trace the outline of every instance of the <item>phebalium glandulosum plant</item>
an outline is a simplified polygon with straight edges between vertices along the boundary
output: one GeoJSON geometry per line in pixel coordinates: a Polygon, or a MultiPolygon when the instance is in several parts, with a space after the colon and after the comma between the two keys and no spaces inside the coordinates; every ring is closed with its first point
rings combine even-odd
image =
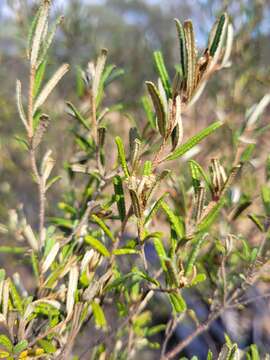
{"type": "MultiPolygon", "coordinates": [[[[262,236],[259,245],[254,247],[242,234],[238,233],[234,224],[250,203],[243,198],[235,196],[232,187],[251,158],[255,144],[246,140],[256,136],[256,122],[269,102],[268,94],[249,111],[242,127],[233,135],[234,158],[227,162],[217,156],[211,160],[208,171],[192,158],[197,145],[213,133],[222,131],[227,125],[222,121],[216,121],[186,139],[185,132],[185,114],[199,98],[208,81],[217,71],[230,66],[230,54],[233,47],[233,29],[227,14],[223,13],[217,20],[210,34],[206,48],[202,53],[197,50],[192,22],[175,20],[179,46],[179,62],[175,67],[175,74],[171,82],[161,51],[154,52],[154,62],[158,77],[156,82],[146,81],[147,95],[141,98],[146,120],[129,130],[129,142],[117,135],[113,141],[109,113],[122,111],[119,104],[109,107],[103,106],[106,87],[124,72],[107,62],[107,50],[103,48],[95,61],[90,61],[78,79],[84,95],[84,104],[74,104],[66,98],[67,114],[71,117],[75,151],[66,166],[69,187],[59,205],[62,216],[46,217],[47,200],[47,193],[60,178],[51,176],[55,163],[51,149],[45,152],[41,146],[48,127],[53,126],[51,118],[41,110],[48,97],[69,69],[69,64],[63,64],[45,81],[50,48],[61,17],[53,25],[49,21],[50,0],[43,0],[29,31],[27,54],[29,68],[28,85],[17,81],[16,91],[18,112],[26,134],[18,140],[24,146],[39,200],[39,229],[31,227],[22,211],[11,211],[8,232],[29,245],[16,247],[12,250],[23,255],[32,266],[34,283],[29,294],[24,288],[24,281],[17,274],[7,278],[5,270],[1,270],[0,279],[1,328],[0,343],[0,358],[15,359],[133,359],[145,348],[159,349],[155,358],[174,359],[199,335],[228,310],[242,308],[254,299],[246,296],[248,290],[262,279],[267,259],[270,207],[270,185],[263,186],[261,196],[264,212],[248,215],[262,236]],[[189,296],[196,288],[209,306],[209,317],[202,322],[189,305],[189,296]],[[195,330],[182,341],[171,342],[174,331],[190,318],[195,324],[195,330]],[[153,316],[163,307],[167,309],[168,319],[166,323],[152,324],[153,316]],[[80,333],[87,337],[86,345],[80,349],[80,333]],[[154,340],[159,332],[164,337],[161,342],[154,340]],[[189,163],[178,162],[181,157],[189,163]]],[[[226,340],[218,359],[260,359],[256,345],[241,351],[226,335],[226,340]]],[[[127,117],[119,112],[119,121],[127,121],[127,117]]],[[[215,358],[209,349],[207,359],[215,358]]]]}

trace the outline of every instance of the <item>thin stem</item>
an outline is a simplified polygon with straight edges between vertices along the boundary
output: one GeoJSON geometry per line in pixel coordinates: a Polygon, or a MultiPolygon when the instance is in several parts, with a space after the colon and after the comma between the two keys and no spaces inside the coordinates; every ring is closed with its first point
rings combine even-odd
{"type": "Polygon", "coordinates": [[[46,202],[45,194],[45,190],[42,178],[39,172],[37,167],[35,150],[32,146],[32,142],[34,134],[33,113],[34,89],[34,85],[36,73],[36,69],[35,66],[31,66],[30,71],[29,82],[28,105],[28,135],[30,146],[31,146],[30,151],[30,158],[32,171],[36,179],[38,185],[39,199],[39,248],[41,248],[43,240],[43,232],[45,220],[45,200],[46,202]]]}
{"type": "Polygon", "coordinates": [[[165,354],[164,359],[168,360],[173,358],[178,354],[187,346],[199,335],[208,329],[214,320],[215,320],[225,311],[225,307],[223,307],[211,315],[207,320],[207,321],[199,325],[193,333],[192,333],[185,339],[177,345],[169,352],[165,354]]]}
{"type": "Polygon", "coordinates": [[[161,161],[161,159],[160,161],[163,152],[166,145],[166,141],[164,138],[163,140],[158,151],[155,156],[153,162],[153,171],[156,168],[161,161]]]}
{"type": "Polygon", "coordinates": [[[222,259],[221,266],[221,272],[223,283],[223,305],[225,306],[227,298],[227,284],[226,267],[226,258],[225,255],[222,259]]]}
{"type": "Polygon", "coordinates": [[[160,359],[163,360],[163,359],[165,360],[166,359],[165,356],[168,344],[176,328],[179,323],[183,318],[185,316],[185,312],[180,315],[182,317],[178,319],[173,317],[167,324],[165,332],[165,338],[162,346],[160,359]]]}
{"type": "Polygon", "coordinates": [[[28,136],[30,140],[31,138],[32,140],[34,131],[33,126],[33,107],[34,89],[34,84],[36,72],[36,68],[33,66],[31,66],[30,71],[29,85],[28,102],[28,136]]]}
{"type": "Polygon", "coordinates": [[[90,91],[90,98],[91,116],[91,123],[93,130],[93,137],[96,145],[97,147],[97,141],[98,137],[97,132],[97,121],[96,106],[96,102],[95,97],[93,91],[90,91]]]}

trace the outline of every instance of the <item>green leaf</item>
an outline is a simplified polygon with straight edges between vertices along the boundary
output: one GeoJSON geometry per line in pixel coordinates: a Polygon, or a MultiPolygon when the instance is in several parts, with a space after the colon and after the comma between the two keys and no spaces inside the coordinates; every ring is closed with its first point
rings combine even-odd
{"type": "Polygon", "coordinates": [[[71,115],[77,119],[86,129],[86,130],[90,130],[90,127],[86,120],[75,106],[70,102],[66,102],[67,105],[69,109],[71,115]]]}
{"type": "Polygon", "coordinates": [[[9,357],[10,353],[5,351],[0,350],[0,359],[8,359],[11,360],[7,357],[9,357]]]}
{"type": "Polygon", "coordinates": [[[84,239],[86,243],[90,245],[96,250],[104,256],[107,257],[111,256],[110,255],[110,253],[106,247],[97,239],[90,235],[86,235],[84,239]]]}
{"type": "Polygon", "coordinates": [[[166,134],[166,112],[160,95],[158,90],[155,85],[151,82],[147,81],[146,84],[148,91],[150,95],[156,112],[157,118],[158,128],[161,135],[164,138],[166,134]]]}
{"type": "Polygon", "coordinates": [[[51,186],[52,186],[58,181],[62,179],[62,176],[58,175],[54,177],[47,182],[46,187],[46,191],[48,191],[51,186]]]}
{"type": "Polygon", "coordinates": [[[213,360],[213,354],[209,349],[207,356],[207,360],[213,360]]]}
{"type": "Polygon", "coordinates": [[[203,178],[209,190],[212,191],[212,188],[210,180],[208,176],[200,165],[195,160],[191,160],[187,163],[189,163],[190,170],[192,178],[194,181],[193,186],[196,186],[197,189],[198,181],[201,178],[203,178]]]}
{"type": "Polygon", "coordinates": [[[82,70],[78,65],[76,68],[76,93],[79,98],[80,98],[84,95],[85,91],[85,84],[82,77],[82,70]]]}
{"type": "Polygon", "coordinates": [[[64,202],[59,202],[58,204],[58,208],[62,210],[62,211],[68,213],[66,214],[75,215],[76,217],[77,213],[76,209],[72,206],[64,202]]]}
{"type": "Polygon", "coordinates": [[[226,29],[228,20],[227,18],[227,14],[223,13],[225,14],[222,14],[215,25],[211,34],[210,35],[209,44],[208,46],[210,54],[213,57],[215,54],[223,37],[224,31],[226,29]]]}
{"type": "Polygon", "coordinates": [[[6,275],[6,271],[4,269],[0,269],[0,282],[4,281],[6,275]]]}
{"type": "Polygon", "coordinates": [[[44,60],[39,66],[36,73],[34,84],[34,88],[33,93],[34,93],[34,97],[36,97],[39,91],[41,85],[44,78],[45,73],[47,64],[47,60],[44,60]]]}
{"type": "Polygon", "coordinates": [[[248,216],[250,220],[254,223],[261,232],[264,232],[264,226],[260,219],[257,215],[253,214],[249,214],[248,216]]]}
{"type": "Polygon", "coordinates": [[[93,301],[91,304],[93,313],[94,315],[96,326],[98,328],[100,328],[105,329],[107,325],[106,319],[102,308],[98,302],[97,301],[93,301]]]}
{"type": "Polygon", "coordinates": [[[66,228],[67,229],[71,229],[72,231],[73,227],[73,222],[69,219],[60,218],[56,217],[52,217],[48,219],[50,220],[50,222],[60,227],[66,228]]]}
{"type": "Polygon", "coordinates": [[[13,348],[13,345],[10,339],[5,335],[1,334],[0,337],[0,345],[4,347],[6,349],[11,352],[13,348]]]}
{"type": "Polygon", "coordinates": [[[147,331],[146,336],[151,337],[149,336],[153,336],[157,334],[166,330],[166,325],[164,324],[159,324],[147,329],[147,331]]]}
{"type": "Polygon", "coordinates": [[[168,258],[164,260],[167,270],[167,281],[170,287],[174,288],[178,288],[179,284],[178,276],[177,271],[174,264],[171,259],[168,259],[168,258]]]}
{"type": "Polygon", "coordinates": [[[17,134],[14,138],[22,147],[25,150],[29,150],[30,147],[28,141],[24,138],[20,136],[17,136],[17,134]]]}
{"type": "Polygon", "coordinates": [[[167,157],[166,156],[166,160],[174,160],[184,155],[184,154],[190,150],[208,136],[224,124],[220,121],[217,121],[212,124],[208,127],[201,131],[190,139],[185,143],[178,148],[171,154],[167,157]]]}
{"type": "Polygon", "coordinates": [[[153,217],[154,216],[161,206],[165,197],[169,194],[168,193],[164,193],[154,204],[151,209],[147,216],[146,216],[144,224],[146,225],[153,217]]]}
{"type": "Polygon", "coordinates": [[[180,240],[184,237],[185,233],[185,227],[182,219],[180,216],[176,216],[174,213],[167,204],[163,201],[161,203],[162,210],[163,209],[167,216],[176,233],[180,240]]]}
{"type": "Polygon", "coordinates": [[[250,161],[252,155],[256,147],[256,145],[254,144],[249,144],[243,152],[241,156],[241,162],[246,162],[250,161]]]}
{"type": "Polygon", "coordinates": [[[46,352],[44,353],[53,354],[57,351],[55,350],[57,350],[55,346],[52,342],[53,341],[44,340],[46,339],[42,339],[38,341],[39,346],[41,346],[41,348],[46,352]]]}
{"type": "Polygon", "coordinates": [[[192,271],[193,267],[194,266],[200,249],[202,245],[205,238],[202,236],[200,236],[196,238],[190,254],[188,258],[187,263],[185,269],[185,276],[189,276],[192,271]]]}
{"type": "Polygon", "coordinates": [[[186,304],[186,303],[182,296],[178,293],[171,293],[173,294],[169,294],[169,298],[174,312],[176,313],[180,313],[185,311],[187,307],[186,304]]]}
{"type": "Polygon", "coordinates": [[[167,259],[167,255],[162,242],[161,239],[160,239],[156,237],[156,238],[153,239],[155,249],[158,256],[160,260],[161,266],[163,270],[163,271],[167,272],[167,268],[165,262],[166,257],[167,259]]]}
{"type": "Polygon", "coordinates": [[[195,41],[194,36],[193,25],[191,21],[188,20],[184,22],[184,29],[186,42],[187,58],[187,93],[188,99],[190,99],[196,86],[196,52],[195,41]]]}
{"type": "Polygon", "coordinates": [[[187,54],[186,45],[185,34],[184,29],[181,23],[178,19],[175,19],[176,26],[178,34],[179,41],[180,55],[181,73],[182,77],[184,77],[185,78],[187,74],[187,54]]]}
{"type": "Polygon", "coordinates": [[[139,251],[134,249],[126,248],[121,248],[113,250],[113,254],[116,255],[126,255],[139,254],[139,251]]]}
{"type": "Polygon", "coordinates": [[[122,222],[123,222],[126,216],[126,210],[125,203],[124,192],[122,182],[122,180],[120,176],[116,175],[113,180],[114,185],[114,189],[116,200],[119,216],[122,222]]]}
{"type": "Polygon", "coordinates": [[[13,351],[14,354],[19,354],[26,349],[27,349],[28,345],[28,341],[26,340],[21,340],[19,343],[14,346],[13,351]]]}
{"type": "Polygon", "coordinates": [[[205,215],[199,223],[196,230],[198,233],[207,231],[207,230],[212,224],[218,215],[225,204],[226,200],[225,197],[222,197],[213,207],[208,213],[209,214],[205,215]]]}
{"type": "Polygon", "coordinates": [[[145,160],[143,171],[143,175],[148,176],[152,174],[152,162],[148,160],[146,162],[145,160]]]}
{"type": "Polygon", "coordinates": [[[96,107],[98,108],[101,103],[103,99],[104,93],[104,88],[107,84],[106,83],[107,80],[110,76],[115,68],[115,65],[109,65],[107,66],[106,66],[101,75],[101,77],[99,83],[98,90],[96,98],[96,107]]]}
{"type": "Polygon", "coordinates": [[[155,51],[153,55],[154,55],[154,59],[157,70],[163,86],[164,87],[168,100],[171,96],[171,86],[169,76],[165,65],[163,56],[161,52],[159,51],[155,51]]]}
{"type": "Polygon", "coordinates": [[[107,226],[102,219],[97,216],[98,215],[93,214],[91,217],[94,222],[96,222],[99,226],[104,232],[112,241],[113,242],[117,241],[116,240],[111,231],[107,226]]]}
{"type": "Polygon", "coordinates": [[[125,74],[125,70],[123,69],[115,68],[114,64],[113,66],[112,64],[112,70],[108,76],[106,76],[106,69],[105,69],[103,78],[102,79],[104,86],[107,86],[114,81],[125,74]]]}
{"type": "Polygon", "coordinates": [[[116,144],[117,146],[118,152],[118,156],[124,173],[126,177],[129,177],[130,173],[129,172],[126,160],[125,152],[124,147],[122,140],[118,135],[115,139],[116,144]]]}
{"type": "Polygon", "coordinates": [[[189,160],[188,165],[189,163],[189,168],[191,175],[192,179],[192,183],[195,195],[196,194],[197,194],[199,190],[200,186],[200,174],[197,167],[191,162],[189,160]]]}
{"type": "Polygon", "coordinates": [[[143,106],[146,116],[147,119],[149,124],[152,129],[156,129],[156,126],[154,114],[152,110],[152,105],[150,100],[148,96],[144,96],[141,98],[141,102],[143,106]]]}
{"type": "Polygon", "coordinates": [[[37,256],[34,251],[32,251],[31,256],[31,261],[33,272],[37,280],[38,278],[39,280],[39,265],[37,256]]]}
{"type": "Polygon", "coordinates": [[[57,29],[59,25],[62,21],[63,20],[63,16],[59,16],[56,20],[51,26],[50,24],[50,31],[46,38],[44,42],[40,53],[39,58],[38,64],[40,65],[44,60],[52,43],[57,29]]]}
{"type": "Polygon", "coordinates": [[[22,301],[18,292],[13,282],[10,279],[10,291],[12,299],[14,306],[19,312],[21,315],[23,312],[23,306],[22,301]]]}
{"type": "Polygon", "coordinates": [[[257,346],[256,344],[252,344],[250,347],[251,357],[252,360],[260,360],[260,357],[257,346]]]}
{"type": "Polygon", "coordinates": [[[134,268],[133,270],[132,268],[132,273],[136,275],[137,276],[138,276],[142,279],[147,280],[149,282],[154,284],[158,286],[160,285],[158,281],[155,279],[151,277],[146,273],[142,271],[140,271],[136,268],[134,268]]]}
{"type": "Polygon", "coordinates": [[[204,282],[207,278],[205,274],[204,273],[201,273],[197,274],[195,278],[192,281],[191,286],[194,286],[198,284],[199,283],[204,282]]]}
{"type": "Polygon", "coordinates": [[[265,211],[267,216],[270,216],[270,186],[264,185],[263,185],[261,189],[261,195],[265,211]]]}
{"type": "Polygon", "coordinates": [[[1,246],[0,247],[0,253],[4,253],[17,254],[21,254],[25,253],[27,249],[26,248],[18,247],[1,246]]]}

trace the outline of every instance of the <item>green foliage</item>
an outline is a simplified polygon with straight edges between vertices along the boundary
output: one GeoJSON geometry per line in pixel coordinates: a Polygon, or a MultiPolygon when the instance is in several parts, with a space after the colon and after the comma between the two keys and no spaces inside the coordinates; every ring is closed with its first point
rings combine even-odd
{"type": "Polygon", "coordinates": [[[171,154],[167,156],[166,160],[174,160],[182,156],[187,152],[190,150],[208,136],[223,125],[223,123],[219,121],[217,121],[205,129],[202,130],[202,131],[195,135],[185,143],[178,148],[171,154]]]}
{"type": "MultiPolygon", "coordinates": [[[[9,211],[10,221],[5,225],[0,224],[1,234],[20,240],[20,246],[1,245],[0,252],[15,255],[31,266],[33,283],[28,293],[19,274],[6,278],[6,270],[0,269],[0,297],[1,321],[6,331],[0,335],[0,358],[69,358],[80,335],[95,330],[98,340],[86,351],[92,359],[110,358],[123,359],[139,354],[144,349],[160,349],[164,359],[174,358],[228,308],[233,309],[244,307],[248,290],[264,278],[261,270],[268,261],[269,218],[270,214],[269,158],[266,165],[266,185],[260,185],[261,203],[253,208],[254,214],[244,212],[260,198],[247,190],[253,186],[252,179],[242,187],[243,172],[252,161],[258,147],[244,137],[257,138],[264,128],[257,129],[254,125],[269,103],[267,95],[249,111],[240,131],[227,126],[211,144],[203,143],[204,157],[174,163],[173,168],[170,161],[189,157],[187,153],[227,122],[224,111],[215,111],[225,118],[207,126],[182,142],[188,127],[189,110],[198,99],[209,79],[217,71],[228,65],[232,44],[232,30],[227,13],[222,14],[212,29],[206,50],[199,56],[192,22],[175,20],[180,50],[180,59],[172,78],[169,63],[161,51],[154,51],[154,64],[159,79],[155,82],[145,81],[149,96],[143,96],[141,101],[146,119],[121,113],[122,104],[111,105],[107,90],[125,72],[108,63],[108,49],[101,49],[95,60],[89,61],[84,71],[77,71],[76,78],[78,100],[66,101],[67,109],[74,121],[70,122],[71,151],[60,151],[65,159],[64,190],[56,207],[54,197],[47,194],[60,177],[54,173],[55,162],[52,150],[46,150],[45,138],[49,126],[54,126],[54,122],[42,111],[45,103],[69,69],[69,64],[62,64],[44,84],[50,62],[49,49],[62,16],[52,25],[49,21],[50,0],[43,0],[30,28],[28,40],[29,83],[26,91],[18,79],[16,85],[16,99],[18,112],[25,134],[16,138],[23,146],[30,168],[38,198],[38,226],[27,219],[22,209],[9,211]],[[201,324],[187,298],[192,295],[191,286],[209,303],[210,314],[206,323],[201,324]],[[188,316],[196,326],[195,333],[168,349],[167,345],[176,328],[188,316]],[[250,244],[248,234],[239,222],[248,217],[256,225],[251,229],[263,238],[259,244],[250,244]],[[163,331],[165,339],[163,346],[150,337],[163,331]],[[155,324],[156,313],[169,320],[167,324],[155,324]],[[156,255],[153,260],[148,257],[148,243],[153,246],[156,255]],[[129,150],[124,149],[128,142],[124,136],[129,126],[129,150]],[[226,140],[231,148],[230,155],[226,156],[225,145],[226,140]],[[218,157],[208,160],[213,148],[218,157]],[[114,119],[119,120],[120,126],[115,126],[114,119]],[[210,163],[208,173],[204,163],[210,163]]],[[[240,352],[239,347],[227,338],[218,359],[238,359],[240,352]]],[[[246,352],[247,358],[256,360],[260,357],[258,348],[253,344],[246,352]]],[[[214,359],[210,350],[206,359],[214,359]]],[[[55,115],[48,105],[50,116],[55,115]]]]}

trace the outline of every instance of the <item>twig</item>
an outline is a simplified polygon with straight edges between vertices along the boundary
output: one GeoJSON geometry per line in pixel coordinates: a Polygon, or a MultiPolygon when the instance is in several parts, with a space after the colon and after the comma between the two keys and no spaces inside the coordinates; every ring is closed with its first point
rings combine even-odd
{"type": "Polygon", "coordinates": [[[189,335],[189,336],[174,347],[171,351],[164,355],[164,359],[168,360],[173,358],[178,354],[187,346],[199,335],[208,329],[211,324],[215,320],[224,312],[226,308],[222,306],[222,308],[211,314],[207,321],[199,325],[194,332],[189,335]]]}
{"type": "Polygon", "coordinates": [[[182,313],[178,319],[173,317],[167,324],[165,332],[165,338],[162,346],[160,359],[163,360],[163,359],[166,360],[165,355],[169,341],[171,338],[174,332],[180,321],[184,318],[185,314],[186,313],[182,313]]]}

